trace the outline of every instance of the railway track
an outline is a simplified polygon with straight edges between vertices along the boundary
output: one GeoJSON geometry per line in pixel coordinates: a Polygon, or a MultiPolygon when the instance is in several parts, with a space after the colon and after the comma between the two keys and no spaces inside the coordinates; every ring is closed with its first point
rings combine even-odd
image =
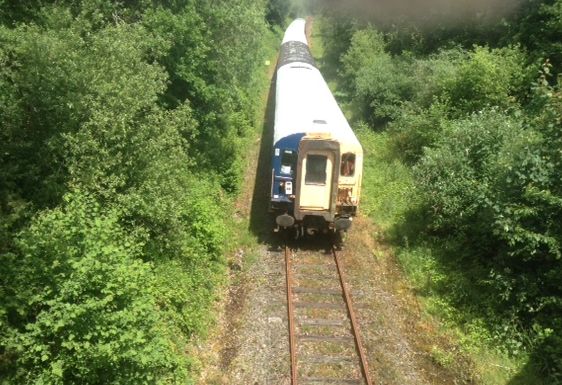
{"type": "Polygon", "coordinates": [[[372,385],[358,325],[354,311],[350,293],[345,283],[342,266],[338,253],[332,243],[325,252],[317,250],[292,249],[285,243],[286,282],[290,353],[291,359],[291,385],[343,384],[372,385]]]}

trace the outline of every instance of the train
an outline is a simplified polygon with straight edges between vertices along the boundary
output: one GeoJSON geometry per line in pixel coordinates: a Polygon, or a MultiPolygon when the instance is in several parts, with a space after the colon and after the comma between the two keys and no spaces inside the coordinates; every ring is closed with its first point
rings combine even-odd
{"type": "Polygon", "coordinates": [[[306,24],[305,19],[296,19],[287,28],[282,41],[276,70],[275,109],[271,170],[270,211],[275,214],[276,231],[283,229],[295,229],[300,236],[331,232],[344,235],[351,227],[353,219],[358,213],[362,177],[363,155],[362,147],[319,70],[310,52],[305,30],[306,24]]]}

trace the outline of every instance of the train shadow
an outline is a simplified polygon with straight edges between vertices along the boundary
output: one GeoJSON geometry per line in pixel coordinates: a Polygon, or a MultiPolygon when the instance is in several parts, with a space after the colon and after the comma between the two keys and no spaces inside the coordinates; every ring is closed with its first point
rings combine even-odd
{"type": "Polygon", "coordinates": [[[259,156],[256,171],[256,178],[253,191],[250,215],[249,230],[257,237],[258,242],[268,244],[272,247],[279,247],[280,238],[277,233],[273,233],[274,225],[274,220],[272,215],[269,211],[269,198],[271,187],[271,159],[273,140],[273,130],[275,114],[275,95],[276,73],[272,78],[270,85],[267,102],[260,144],[259,156]]]}
{"type": "Polygon", "coordinates": [[[320,252],[327,255],[332,255],[332,247],[336,242],[335,236],[332,234],[319,234],[311,236],[305,236],[301,238],[295,239],[294,232],[290,231],[284,239],[289,247],[290,248],[297,251],[307,251],[320,252]]]}

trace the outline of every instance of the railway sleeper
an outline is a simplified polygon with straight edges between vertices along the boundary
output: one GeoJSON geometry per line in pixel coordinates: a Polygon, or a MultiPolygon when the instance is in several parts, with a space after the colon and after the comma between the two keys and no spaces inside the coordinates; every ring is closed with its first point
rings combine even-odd
{"type": "MultiPolygon", "coordinates": [[[[295,308],[308,308],[331,309],[342,309],[347,311],[345,303],[338,304],[334,303],[326,303],[306,302],[295,302],[295,308]]],[[[355,303],[354,306],[355,309],[364,309],[368,308],[368,305],[364,303],[355,303]]]]}
{"type": "Polygon", "coordinates": [[[348,320],[328,319],[308,319],[304,318],[306,319],[297,319],[297,323],[299,323],[299,325],[308,326],[327,326],[340,327],[344,326],[350,322],[348,320]]]}
{"type": "Polygon", "coordinates": [[[356,379],[344,379],[330,378],[308,377],[304,377],[300,379],[299,383],[304,384],[338,384],[349,385],[347,384],[354,385],[360,385],[364,383],[362,380],[356,379]]]}
{"type": "Polygon", "coordinates": [[[305,263],[297,261],[293,261],[294,270],[295,272],[306,271],[313,271],[326,272],[337,271],[337,270],[336,266],[332,264],[320,263],[305,263]]]}
{"type": "Polygon", "coordinates": [[[351,363],[356,362],[358,363],[358,357],[354,356],[355,357],[343,356],[330,356],[324,355],[320,356],[316,355],[314,356],[304,357],[300,359],[306,363],[317,364],[339,364],[343,362],[351,363]]]}
{"type": "Polygon", "coordinates": [[[328,295],[343,296],[343,294],[341,290],[328,288],[320,288],[304,287],[300,286],[298,287],[293,287],[292,289],[293,293],[302,294],[319,294],[328,295]]]}
{"type": "Polygon", "coordinates": [[[312,335],[297,335],[297,338],[299,342],[312,342],[317,341],[340,342],[352,342],[354,343],[355,341],[353,336],[334,336],[312,335]]]}
{"type": "Polygon", "coordinates": [[[331,303],[311,302],[295,302],[294,304],[295,308],[313,308],[328,309],[332,309],[345,310],[346,308],[344,303],[331,303]]]}
{"type": "Polygon", "coordinates": [[[338,279],[337,274],[336,276],[334,271],[334,275],[324,274],[320,274],[316,273],[312,274],[308,274],[303,272],[297,272],[295,273],[294,274],[294,278],[298,280],[302,279],[313,280],[323,280],[321,281],[328,280],[332,281],[338,279]]]}
{"type": "Polygon", "coordinates": [[[316,325],[312,326],[308,325],[309,326],[301,326],[298,331],[300,335],[308,336],[311,335],[317,336],[340,337],[346,337],[352,335],[352,331],[350,327],[348,327],[320,326],[316,325]]]}

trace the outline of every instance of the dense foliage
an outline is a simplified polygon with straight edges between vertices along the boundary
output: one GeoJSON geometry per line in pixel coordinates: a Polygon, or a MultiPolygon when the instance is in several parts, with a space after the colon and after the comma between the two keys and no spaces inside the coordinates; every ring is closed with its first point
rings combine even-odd
{"type": "Polygon", "coordinates": [[[264,60],[266,38],[270,35],[265,11],[274,9],[264,1],[95,1],[50,1],[0,2],[0,303],[0,383],[32,384],[116,384],[189,383],[194,367],[185,353],[190,337],[205,330],[216,286],[221,280],[229,203],[228,194],[239,187],[241,146],[253,123],[260,76],[257,72],[264,60]]]}
{"type": "Polygon", "coordinates": [[[387,132],[395,158],[411,167],[415,185],[408,213],[402,217],[409,223],[396,223],[394,231],[398,240],[406,239],[440,250],[437,262],[450,277],[435,285],[448,302],[469,316],[459,318],[468,323],[479,320],[509,353],[518,354],[522,349],[532,353],[535,365],[548,376],[550,382],[562,381],[562,323],[562,163],[561,56],[562,2],[557,0],[521,2],[520,8],[494,23],[467,23],[461,26],[442,23],[429,27],[404,23],[371,25],[358,17],[346,22],[338,21],[340,33],[337,44],[330,41],[333,35],[328,29],[324,31],[329,55],[340,57],[343,89],[354,108],[355,117],[369,123],[373,130],[387,132]]]}

